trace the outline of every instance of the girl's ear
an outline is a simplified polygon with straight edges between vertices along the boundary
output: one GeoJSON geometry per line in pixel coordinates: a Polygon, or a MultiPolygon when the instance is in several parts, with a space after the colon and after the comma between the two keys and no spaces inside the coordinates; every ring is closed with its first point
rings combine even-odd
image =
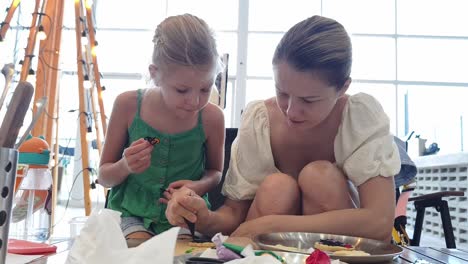
{"type": "Polygon", "coordinates": [[[157,66],[153,64],[150,64],[148,69],[149,69],[150,76],[156,86],[159,86],[159,82],[158,71],[159,70],[157,66]]]}

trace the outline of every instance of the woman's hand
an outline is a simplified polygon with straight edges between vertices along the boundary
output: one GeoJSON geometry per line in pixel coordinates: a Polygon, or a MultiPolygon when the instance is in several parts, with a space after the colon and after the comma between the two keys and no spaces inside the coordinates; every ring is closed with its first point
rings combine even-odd
{"type": "Polygon", "coordinates": [[[234,237],[248,237],[252,238],[256,236],[256,235],[269,233],[273,232],[272,227],[272,222],[271,215],[268,215],[244,222],[229,236],[234,237]]]}
{"type": "Polygon", "coordinates": [[[127,148],[123,151],[123,155],[122,159],[126,169],[128,170],[128,174],[133,173],[141,173],[150,167],[151,163],[151,153],[154,147],[150,143],[145,140],[141,138],[134,142],[127,148]]]}
{"type": "Polygon", "coordinates": [[[199,196],[192,190],[185,187],[181,187],[181,188],[171,193],[171,197],[167,203],[166,216],[168,220],[171,225],[175,225],[183,227],[187,227],[184,218],[193,223],[203,221],[207,221],[210,213],[208,209],[204,199],[199,196]]]}

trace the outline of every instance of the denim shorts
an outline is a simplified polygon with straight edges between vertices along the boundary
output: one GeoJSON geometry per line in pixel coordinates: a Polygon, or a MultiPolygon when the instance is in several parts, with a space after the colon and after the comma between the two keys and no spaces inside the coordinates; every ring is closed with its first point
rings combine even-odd
{"type": "Polygon", "coordinates": [[[121,222],[120,226],[122,230],[124,236],[126,237],[130,234],[136,232],[145,232],[150,234],[154,236],[155,234],[151,231],[145,228],[143,223],[143,219],[139,217],[121,217],[121,222]]]}

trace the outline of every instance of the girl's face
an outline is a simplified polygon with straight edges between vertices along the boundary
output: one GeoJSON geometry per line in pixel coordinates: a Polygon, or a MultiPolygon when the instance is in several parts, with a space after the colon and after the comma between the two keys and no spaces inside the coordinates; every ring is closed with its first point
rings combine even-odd
{"type": "Polygon", "coordinates": [[[291,128],[304,129],[314,128],[327,118],[333,109],[338,99],[346,92],[349,82],[347,82],[343,88],[338,91],[335,87],[331,87],[320,75],[310,71],[304,72],[298,71],[285,62],[281,62],[273,67],[276,87],[276,97],[277,103],[282,112],[285,116],[288,124],[291,128]]]}
{"type": "Polygon", "coordinates": [[[215,67],[211,66],[201,66],[196,68],[185,66],[172,65],[166,69],[161,70],[154,65],[150,65],[150,73],[156,84],[160,89],[163,100],[167,107],[174,112],[176,116],[182,119],[194,116],[207,105],[209,100],[211,91],[216,75],[215,67]]]}

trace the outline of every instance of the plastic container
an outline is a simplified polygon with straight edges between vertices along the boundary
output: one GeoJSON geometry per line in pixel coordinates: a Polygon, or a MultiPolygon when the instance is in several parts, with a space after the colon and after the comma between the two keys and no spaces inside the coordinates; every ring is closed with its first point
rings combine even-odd
{"type": "Polygon", "coordinates": [[[50,157],[49,146],[47,142],[41,137],[35,137],[29,136],[27,140],[18,148],[19,153],[18,166],[27,165],[17,174],[21,177],[16,178],[15,191],[11,216],[9,235],[12,238],[37,242],[42,242],[50,238],[51,222],[52,182],[53,183],[51,172],[48,165],[50,157]]]}
{"type": "Polygon", "coordinates": [[[72,218],[69,222],[70,228],[70,238],[74,238],[80,234],[81,230],[84,226],[89,217],[85,216],[83,217],[76,217],[72,218]]]}
{"type": "Polygon", "coordinates": [[[31,241],[38,241],[42,242],[46,240],[50,237],[51,216],[51,197],[52,177],[49,169],[39,168],[29,168],[27,174],[24,178],[15,196],[11,216],[10,237],[13,238],[31,241]]]}

